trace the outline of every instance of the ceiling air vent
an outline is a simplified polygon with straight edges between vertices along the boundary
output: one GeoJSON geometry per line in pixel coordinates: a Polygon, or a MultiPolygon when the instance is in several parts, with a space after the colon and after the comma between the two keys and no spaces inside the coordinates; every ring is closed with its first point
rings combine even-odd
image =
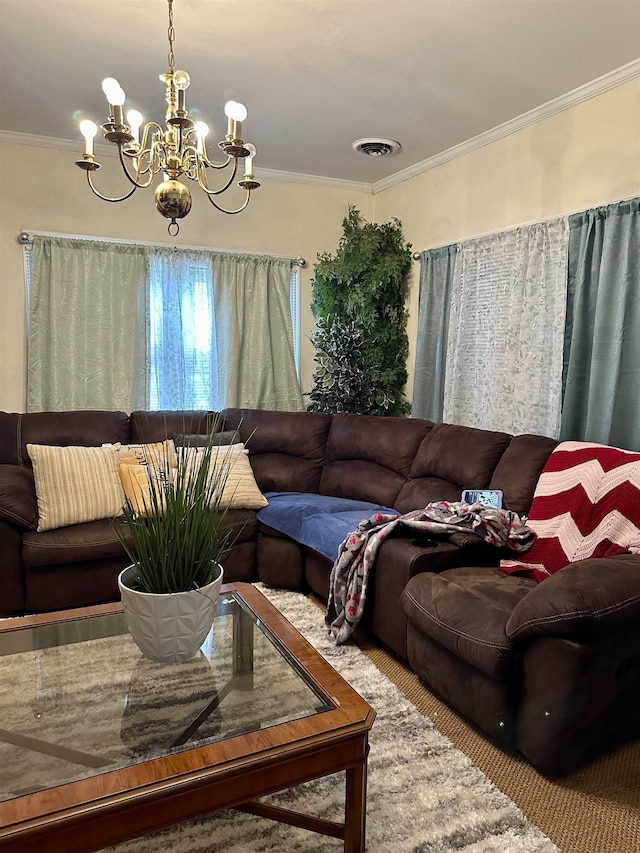
{"type": "Polygon", "coordinates": [[[358,152],[366,155],[375,157],[384,156],[397,152],[401,147],[400,143],[391,139],[377,138],[364,138],[355,141],[352,145],[353,149],[358,152]]]}

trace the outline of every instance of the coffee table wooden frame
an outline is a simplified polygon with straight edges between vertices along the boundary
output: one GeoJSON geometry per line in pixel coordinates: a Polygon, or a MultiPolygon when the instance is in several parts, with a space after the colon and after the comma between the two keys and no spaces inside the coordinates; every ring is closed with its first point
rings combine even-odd
{"type": "MultiPolygon", "coordinates": [[[[235,808],[344,840],[344,852],[364,853],[368,736],[376,712],[367,704],[252,584],[225,584],[222,593],[236,592],[304,670],[305,676],[327,700],[332,710],[195,748],[23,796],[0,803],[0,850],[15,853],[87,853],[221,808],[235,808]],[[345,823],[332,822],[256,801],[258,797],[345,769],[346,773],[345,823]]],[[[50,624],[121,612],[119,603],[9,620],[0,624],[0,633],[37,625],[50,624]]]]}

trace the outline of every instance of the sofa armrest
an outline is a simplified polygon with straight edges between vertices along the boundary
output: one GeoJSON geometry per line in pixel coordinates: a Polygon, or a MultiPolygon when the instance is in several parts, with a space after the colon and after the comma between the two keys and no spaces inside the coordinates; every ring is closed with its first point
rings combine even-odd
{"type": "Polygon", "coordinates": [[[582,642],[594,641],[638,623],[640,619],[640,555],[627,554],[609,558],[588,559],[566,566],[531,589],[515,606],[506,625],[506,633],[513,641],[522,641],[541,636],[559,637],[582,642]]]}
{"type": "Polygon", "coordinates": [[[0,519],[21,530],[35,530],[38,522],[38,510],[33,473],[30,469],[16,465],[5,464],[0,466],[0,519]]]}

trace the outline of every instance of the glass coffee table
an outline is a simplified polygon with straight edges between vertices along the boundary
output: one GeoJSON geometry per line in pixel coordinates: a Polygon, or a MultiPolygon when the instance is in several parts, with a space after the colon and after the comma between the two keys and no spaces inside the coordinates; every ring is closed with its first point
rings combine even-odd
{"type": "Polygon", "coordinates": [[[344,851],[364,852],[368,734],[376,713],[336,672],[257,589],[248,583],[223,586],[214,626],[196,658],[183,664],[158,664],[144,659],[128,633],[120,603],[0,622],[0,850],[15,853],[87,853],[217,809],[235,808],[344,840],[344,851]],[[289,811],[259,800],[261,796],[342,770],[346,771],[344,823],[289,811]]]}

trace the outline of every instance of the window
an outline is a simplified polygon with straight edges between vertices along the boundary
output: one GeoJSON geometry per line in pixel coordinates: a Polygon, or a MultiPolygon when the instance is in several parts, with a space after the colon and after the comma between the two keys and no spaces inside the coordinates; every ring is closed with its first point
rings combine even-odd
{"type": "Polygon", "coordinates": [[[24,263],[29,297],[28,380],[28,411],[79,409],[218,409],[233,407],[297,410],[304,408],[298,376],[298,274],[288,259],[259,255],[183,249],[34,234],[32,248],[24,263]]]}
{"type": "Polygon", "coordinates": [[[148,383],[148,408],[152,410],[189,408],[198,409],[215,409],[219,406],[212,270],[208,259],[197,255],[180,253],[170,257],[165,253],[151,253],[149,260],[149,309],[147,323],[148,383]]]}

